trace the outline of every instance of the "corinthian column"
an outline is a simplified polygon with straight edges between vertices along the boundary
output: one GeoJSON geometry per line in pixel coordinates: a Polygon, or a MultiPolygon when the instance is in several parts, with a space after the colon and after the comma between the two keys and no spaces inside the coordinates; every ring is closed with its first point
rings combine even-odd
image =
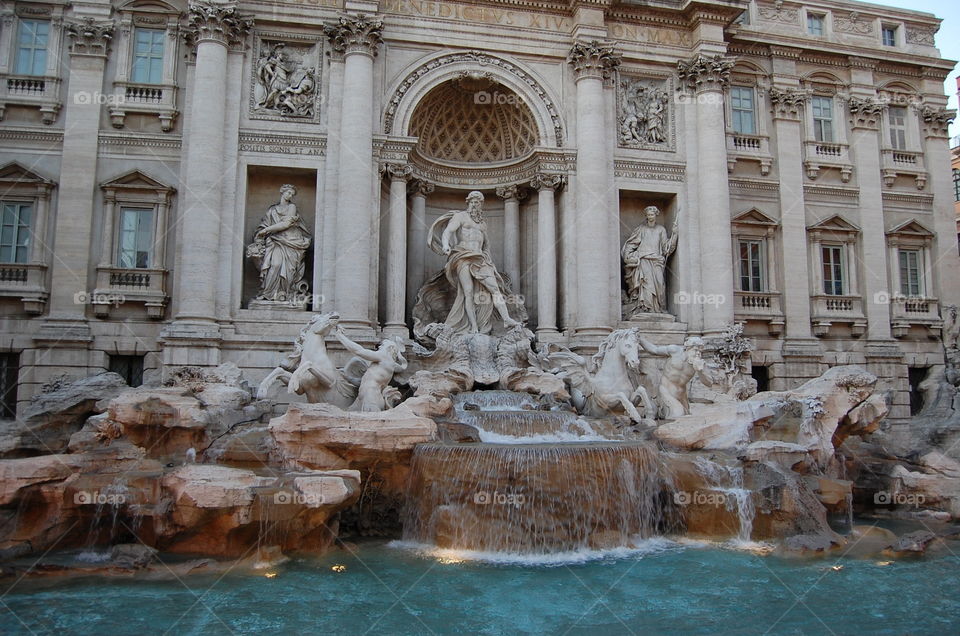
{"type": "Polygon", "coordinates": [[[371,311],[374,300],[370,267],[372,261],[375,212],[372,199],[373,187],[377,175],[372,158],[373,124],[373,63],[381,38],[382,24],[381,20],[359,15],[340,18],[338,22],[324,27],[334,49],[344,55],[344,76],[340,125],[339,182],[336,211],[338,220],[336,224],[337,254],[335,268],[334,301],[344,327],[368,331],[372,328],[371,311]]]}
{"type": "Polygon", "coordinates": [[[619,293],[618,281],[608,275],[607,258],[610,252],[608,213],[607,157],[606,130],[604,124],[604,106],[603,81],[621,61],[612,46],[594,41],[587,43],[575,42],[568,57],[576,75],[576,219],[574,225],[577,244],[577,299],[576,332],[583,335],[602,335],[610,331],[614,322],[609,309],[611,295],[619,293]]]}
{"type": "Polygon", "coordinates": [[[386,322],[383,330],[385,336],[395,336],[410,337],[404,318],[406,289],[406,258],[407,244],[406,199],[407,181],[412,173],[412,166],[405,164],[388,164],[385,169],[390,179],[390,189],[388,225],[387,261],[386,284],[386,322]]]}
{"type": "Polygon", "coordinates": [[[184,162],[184,209],[181,218],[185,226],[182,233],[179,298],[179,310],[176,317],[176,323],[214,323],[216,319],[216,298],[217,286],[211,277],[219,268],[220,260],[228,255],[220,253],[219,243],[222,214],[223,183],[225,170],[224,155],[225,142],[224,119],[226,100],[228,47],[241,45],[253,24],[252,19],[238,15],[234,5],[228,3],[194,2],[189,5],[189,14],[186,34],[188,43],[196,46],[196,59],[193,92],[189,114],[191,136],[184,162]]]}
{"type": "Polygon", "coordinates": [[[520,294],[520,272],[519,251],[520,247],[519,206],[519,201],[525,194],[522,188],[516,185],[498,187],[496,191],[497,195],[505,200],[504,217],[504,239],[503,268],[509,279],[512,293],[520,294]]]}
{"type": "Polygon", "coordinates": [[[555,191],[563,185],[564,177],[560,175],[537,174],[531,181],[531,187],[538,191],[537,279],[537,313],[538,321],[536,333],[539,339],[557,334],[557,246],[555,200],[555,191]]]}
{"type": "Polygon", "coordinates": [[[411,193],[411,207],[406,274],[406,286],[408,291],[406,304],[408,312],[411,311],[420,286],[424,283],[425,267],[425,253],[428,227],[426,220],[426,197],[435,190],[435,186],[429,182],[418,180],[412,183],[408,189],[411,193]]]}
{"type": "Polygon", "coordinates": [[[719,55],[710,58],[699,55],[695,59],[678,62],[678,75],[681,89],[696,95],[697,145],[698,213],[701,221],[700,265],[703,290],[688,290],[707,296],[719,297],[720,302],[704,304],[701,308],[704,332],[718,332],[733,321],[733,283],[729,188],[726,162],[724,104],[723,89],[729,82],[729,73],[734,63],[719,55]]]}

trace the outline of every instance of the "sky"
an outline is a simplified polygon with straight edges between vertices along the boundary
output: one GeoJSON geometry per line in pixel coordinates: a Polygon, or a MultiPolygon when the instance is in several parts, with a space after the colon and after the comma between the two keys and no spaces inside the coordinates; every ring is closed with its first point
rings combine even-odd
{"type": "MultiPolygon", "coordinates": [[[[939,31],[936,36],[936,43],[943,57],[952,60],[960,60],[960,0],[869,0],[871,4],[884,5],[932,13],[943,20],[939,31]]],[[[950,97],[948,108],[954,109],[958,108],[957,91],[957,82],[958,70],[956,67],[948,77],[945,83],[945,91],[950,97]]],[[[951,138],[960,134],[960,121],[955,121],[950,128],[951,138]]]]}

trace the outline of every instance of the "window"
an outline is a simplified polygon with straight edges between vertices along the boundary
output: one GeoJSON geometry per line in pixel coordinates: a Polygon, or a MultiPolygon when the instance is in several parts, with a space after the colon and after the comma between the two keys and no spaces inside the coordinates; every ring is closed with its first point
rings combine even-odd
{"type": "Polygon", "coordinates": [[[29,75],[40,76],[45,75],[47,62],[47,51],[50,23],[46,21],[32,20],[20,20],[17,38],[16,73],[20,75],[29,75]]]}
{"type": "Polygon", "coordinates": [[[145,356],[141,355],[111,355],[109,358],[109,371],[116,373],[123,377],[129,387],[137,387],[143,385],[143,373],[145,356]]]}
{"type": "Polygon", "coordinates": [[[15,419],[16,415],[19,362],[19,354],[15,353],[2,353],[0,356],[0,418],[9,419],[15,419]]]}
{"type": "Polygon", "coordinates": [[[920,250],[914,249],[899,249],[899,256],[900,280],[900,293],[905,296],[910,297],[922,297],[924,293],[923,288],[921,265],[922,262],[920,250]]]}
{"type": "Polygon", "coordinates": [[[23,202],[6,202],[2,203],[2,218],[0,218],[0,263],[25,263],[29,261],[30,237],[30,228],[32,212],[32,204],[23,202]]]}
{"type": "Polygon", "coordinates": [[[162,84],[163,72],[165,31],[161,30],[137,28],[135,32],[134,47],[134,59],[131,74],[131,81],[138,83],[153,84],[162,84]]]}
{"type": "Polygon", "coordinates": [[[833,119],[833,99],[830,97],[818,96],[814,96],[811,101],[811,105],[813,117],[814,133],[816,141],[825,142],[834,142],[833,119]]]}
{"type": "Polygon", "coordinates": [[[756,240],[740,240],[739,244],[740,286],[741,291],[756,292],[765,291],[764,270],[762,261],[763,247],[762,241],[756,240]]]}
{"type": "Polygon", "coordinates": [[[890,138],[891,147],[896,150],[906,150],[906,125],[907,109],[904,107],[889,107],[889,116],[890,138]]]}
{"type": "Polygon", "coordinates": [[[751,368],[751,375],[757,382],[757,392],[769,391],[770,380],[769,367],[765,366],[753,365],[751,368]]]}
{"type": "Polygon", "coordinates": [[[957,169],[953,169],[953,183],[954,189],[955,201],[960,201],[960,170],[957,169]]]}
{"type": "Polygon", "coordinates": [[[154,210],[146,208],[122,208],[120,216],[118,266],[127,269],[151,267],[151,259],[153,243],[153,224],[154,210]]]}
{"type": "Polygon", "coordinates": [[[888,26],[884,25],[882,28],[882,42],[884,46],[895,47],[897,43],[897,28],[893,26],[888,26]]]}
{"type": "Polygon", "coordinates": [[[807,27],[809,35],[819,36],[823,36],[825,31],[825,16],[821,14],[807,14],[807,27]]]}
{"type": "Polygon", "coordinates": [[[844,291],[843,276],[843,246],[837,245],[825,245],[821,247],[822,255],[824,293],[828,295],[843,295],[844,291]]]}
{"type": "Polygon", "coordinates": [[[921,383],[925,380],[929,373],[931,367],[908,367],[908,374],[910,406],[910,414],[915,415],[919,414],[923,407],[923,392],[920,387],[921,383]]]}
{"type": "Polygon", "coordinates": [[[752,135],[756,134],[755,115],[754,92],[752,88],[740,86],[732,86],[730,91],[732,114],[732,127],[736,133],[752,135]]]}

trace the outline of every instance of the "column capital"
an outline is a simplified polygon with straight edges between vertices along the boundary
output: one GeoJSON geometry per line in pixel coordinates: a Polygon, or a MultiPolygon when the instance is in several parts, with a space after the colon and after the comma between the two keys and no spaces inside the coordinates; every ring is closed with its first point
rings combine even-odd
{"type": "Polygon", "coordinates": [[[408,186],[408,192],[413,196],[425,196],[432,193],[435,189],[435,185],[427,181],[420,179],[415,179],[408,186]]]}
{"type": "Polygon", "coordinates": [[[189,3],[187,24],[184,30],[184,37],[190,47],[194,49],[201,41],[208,41],[217,42],[229,47],[236,47],[242,43],[253,26],[254,22],[252,16],[238,14],[235,5],[202,0],[189,3]]]}
{"type": "Polygon", "coordinates": [[[771,104],[774,119],[800,120],[808,95],[805,91],[784,89],[776,87],[771,87],[768,92],[771,104]]]}
{"type": "Polygon", "coordinates": [[[925,137],[931,137],[944,138],[948,137],[948,128],[950,124],[954,119],[956,115],[956,111],[949,109],[925,105],[921,107],[919,112],[924,132],[925,137]]]}
{"type": "Polygon", "coordinates": [[[99,21],[91,17],[85,17],[81,19],[66,21],[65,26],[67,33],[71,40],[69,51],[70,55],[81,55],[106,57],[109,52],[115,26],[114,20],[99,21]]]}
{"type": "Polygon", "coordinates": [[[400,163],[388,163],[384,165],[384,171],[389,177],[391,181],[406,181],[411,178],[413,171],[412,165],[400,163]]]}
{"type": "Polygon", "coordinates": [[[497,196],[506,200],[510,200],[512,199],[519,200],[525,198],[527,194],[526,189],[520,184],[512,184],[510,185],[497,187],[496,192],[497,196]]]}
{"type": "Polygon", "coordinates": [[[607,79],[611,73],[621,62],[621,56],[617,53],[613,44],[593,40],[589,42],[575,42],[567,58],[568,63],[574,68],[577,80],[586,78],[607,79]]]}
{"type": "Polygon", "coordinates": [[[531,179],[530,186],[538,191],[546,189],[555,190],[561,189],[566,180],[564,176],[559,174],[536,173],[531,179]]]}
{"type": "Polygon", "coordinates": [[[879,127],[880,120],[885,104],[871,99],[854,96],[850,96],[847,100],[847,107],[850,114],[850,123],[853,128],[859,128],[877,130],[879,127]]]}
{"type": "Polygon", "coordinates": [[[382,40],[383,23],[381,19],[360,14],[355,16],[341,16],[336,23],[325,25],[323,30],[330,40],[334,51],[346,56],[357,53],[375,57],[382,40]]]}
{"type": "Polygon", "coordinates": [[[710,57],[700,54],[689,60],[680,60],[677,64],[677,70],[680,88],[698,91],[722,91],[729,83],[729,77],[735,61],[720,54],[710,57]]]}

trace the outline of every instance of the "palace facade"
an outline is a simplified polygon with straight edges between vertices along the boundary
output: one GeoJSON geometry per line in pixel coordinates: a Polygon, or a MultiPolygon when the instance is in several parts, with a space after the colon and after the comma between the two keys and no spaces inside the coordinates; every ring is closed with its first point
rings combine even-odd
{"type": "Polygon", "coordinates": [[[756,343],[751,363],[761,388],[788,389],[836,364],[862,364],[882,378],[896,418],[907,418],[921,379],[944,360],[941,330],[948,305],[960,302],[960,275],[943,81],[953,65],[934,48],[939,20],[930,14],[838,0],[523,0],[253,0],[191,3],[161,0],[3,1],[0,31],[0,202],[0,353],[7,418],[52,380],[113,369],[133,383],[156,380],[178,366],[235,363],[256,383],[280,362],[312,312],[334,310],[357,342],[411,334],[417,292],[446,260],[427,247],[430,225],[475,190],[483,192],[490,252],[539,339],[588,351],[613,329],[634,324],[660,343],[717,333],[736,320],[756,343]],[[666,307],[654,314],[629,308],[621,250],[651,205],[662,211],[657,220],[677,242],[665,261],[666,307]],[[288,254],[302,254],[302,276],[290,274],[296,293],[266,298],[254,237],[288,183],[304,230],[288,254]]]}

